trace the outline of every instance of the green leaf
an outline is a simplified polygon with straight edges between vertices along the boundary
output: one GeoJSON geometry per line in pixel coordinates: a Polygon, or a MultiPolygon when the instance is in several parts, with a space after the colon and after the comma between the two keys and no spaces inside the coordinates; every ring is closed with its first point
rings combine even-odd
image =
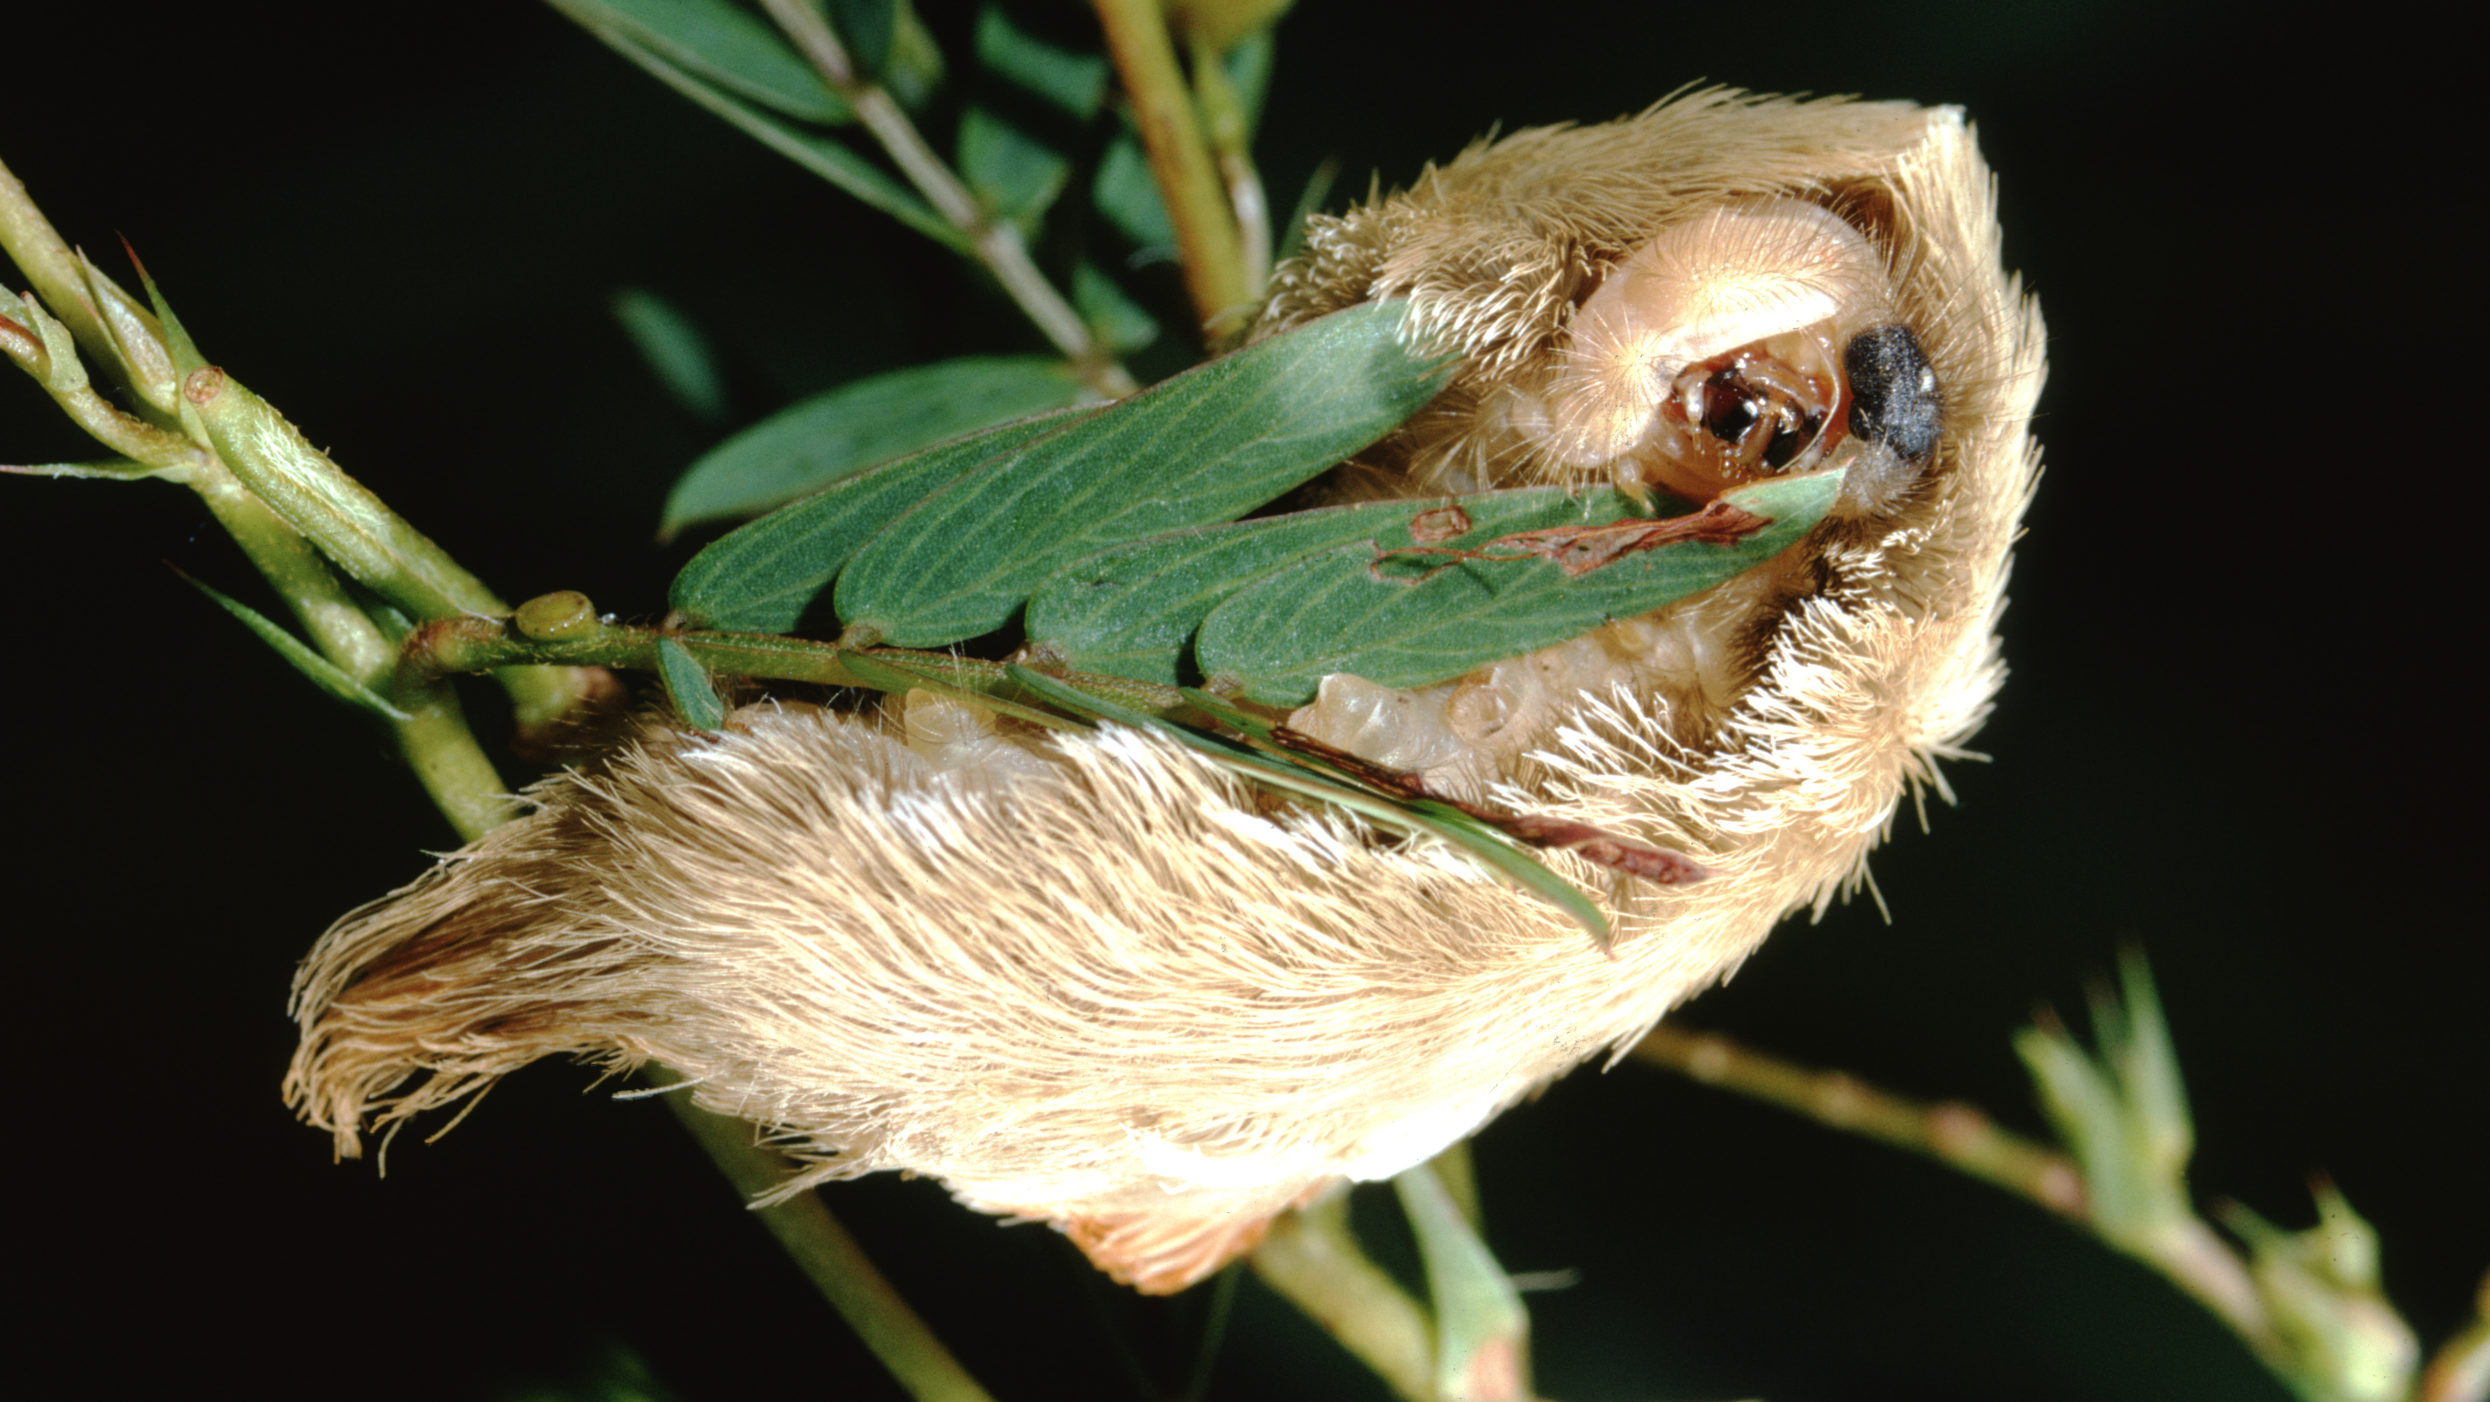
{"type": "MultiPolygon", "coordinates": [[[[1282,567],[1342,546],[1366,544],[1365,560],[1378,544],[1409,542],[1412,518],[1442,511],[1445,501],[1386,501],[1315,510],[1158,536],[1078,561],[1044,582],[1031,598],[1026,617],[1027,634],[1075,669],[1170,685],[1183,681],[1182,651],[1216,605],[1282,567]]],[[[1636,513],[1632,502],[1612,489],[1535,488],[1462,497],[1458,503],[1476,525],[1463,539],[1481,541],[1515,531],[1617,519],[1636,513]]]]}
{"type": "Polygon", "coordinates": [[[1127,130],[1110,141],[1092,182],[1092,203],[1120,233],[1144,251],[1173,258],[1176,239],[1170,218],[1137,138],[1127,130]]]}
{"type": "Polygon", "coordinates": [[[2101,1029],[2104,1055],[2124,1089],[2139,1146],[2172,1179],[2182,1177],[2194,1147],[2192,1116],[2174,1046],[2150,970],[2139,949],[2122,950],[2119,962],[2121,1000],[2113,1000],[2105,990],[2095,992],[2094,1003],[2095,1029],[2101,1029]],[[2106,1029],[2118,1027],[2122,1034],[2113,1042],[2106,1029]]]}
{"type": "MultiPolygon", "coordinates": [[[[1271,573],[1212,610],[1199,631],[1195,656],[1204,675],[1232,679],[1254,702],[1294,706],[1311,699],[1322,676],[1343,671],[1389,687],[1421,686],[1565,641],[1615,619],[1642,614],[1727,580],[1795,543],[1828,510],[1840,488],[1838,473],[1768,481],[1728,494],[1706,512],[1663,520],[1693,524],[1734,508],[1767,522],[1731,542],[1669,538],[1655,521],[1650,537],[1605,562],[1573,574],[1525,540],[1497,541],[1477,530],[1432,546],[1384,542],[1386,557],[1364,544],[1335,549],[1271,573]]],[[[1613,543],[1635,539],[1620,533],[1600,538],[1613,543]]],[[[1578,524],[1600,524],[1588,514],[1578,524]]]]}
{"type": "Polygon", "coordinates": [[[695,461],[673,488],[663,511],[661,539],[699,522],[758,514],[872,466],[982,428],[1079,402],[1088,392],[1076,373],[1061,359],[1031,356],[960,358],[864,378],[806,398],[726,440],[695,461]]]}
{"type": "Polygon", "coordinates": [[[1557,906],[1589,934],[1595,945],[1604,951],[1612,947],[1612,931],[1600,907],[1571,882],[1548,867],[1524,849],[1466,816],[1430,803],[1431,812],[1411,814],[1409,826],[1451,843],[1487,866],[1491,872],[1557,906]]]}
{"type": "MultiPolygon", "coordinates": [[[[77,255],[88,301],[111,345],[112,357],[133,388],[158,409],[174,408],[177,378],[170,343],[145,325],[141,310],[113,280],[105,275],[80,251],[77,255]]],[[[149,281],[135,251],[123,245],[144,282],[149,281]]],[[[55,348],[53,354],[76,364],[76,355],[55,348]]],[[[52,342],[48,327],[44,329],[47,346],[52,342]]],[[[161,301],[157,293],[149,292],[151,301],[161,301]]]]}
{"type": "Polygon", "coordinates": [[[313,648],[261,613],[177,569],[177,574],[240,622],[294,668],[331,697],[392,722],[408,721],[413,717],[374,692],[313,648]]]}
{"type": "Polygon", "coordinates": [[[659,639],[657,654],[661,678],[674,707],[686,723],[699,730],[714,731],[722,727],[725,716],[725,707],[707,673],[681,641],[672,636],[659,639]]]}
{"type": "Polygon", "coordinates": [[[611,301],[611,310],[660,384],[675,401],[703,420],[715,420],[725,416],[727,395],[711,347],[696,325],[681,310],[655,292],[637,287],[620,290],[611,301]]]}
{"type": "Polygon", "coordinates": [[[681,68],[615,30],[600,29],[600,37],[669,86],[855,198],[964,256],[974,252],[967,238],[900,181],[840,143],[801,132],[681,68]]]}
{"type": "Polygon", "coordinates": [[[847,49],[859,75],[878,83],[887,68],[898,23],[897,0],[828,0],[827,11],[833,29],[847,49]]]}
{"type": "Polygon", "coordinates": [[[656,55],[679,70],[790,117],[827,124],[852,122],[853,112],[778,32],[747,11],[724,0],[550,0],[554,7],[638,61],[640,53],[656,55]]]}
{"type": "Polygon", "coordinates": [[[1271,30],[1265,28],[1242,38],[1222,56],[1221,66],[1234,93],[1249,139],[1258,126],[1266,101],[1275,61],[1275,41],[1271,30]]]}
{"type": "Polygon", "coordinates": [[[921,108],[940,86],[946,67],[937,41],[910,5],[902,4],[900,8],[890,56],[883,75],[884,84],[901,105],[911,111],[921,108]]]}
{"type": "Polygon", "coordinates": [[[1070,160],[987,106],[969,105],[961,115],[957,145],[960,174],[990,215],[1027,227],[1035,222],[1060,193],[1072,167],[1070,160]]]}
{"type": "Polygon", "coordinates": [[[1077,52],[1057,47],[1017,27],[999,6],[987,5],[980,10],[972,44],[979,66],[1072,117],[1084,121],[1097,114],[1103,102],[1111,69],[1104,55],[1077,52]]]}
{"type": "Polygon", "coordinates": [[[1282,234],[1274,258],[1282,260],[1295,256],[1302,248],[1309,218],[1321,210],[1340,172],[1340,161],[1335,157],[1325,157],[1317,166],[1302,189],[1282,234]]]}
{"type": "Polygon", "coordinates": [[[734,631],[778,633],[795,629],[810,602],[825,588],[858,547],[894,519],[969,469],[1089,410],[1072,409],[991,429],[843,478],[822,491],[731,532],[699,552],[677,576],[670,590],[670,605],[705,626],[734,631]]]}
{"type": "Polygon", "coordinates": [[[1599,908],[1580,890],[1505,837],[1459,811],[1431,801],[1410,805],[1342,783],[1319,771],[1264,754],[1239,744],[1126,707],[1016,664],[1005,669],[1016,685],[1070,713],[1164,734],[1227,765],[1248,780],[1297,796],[1335,806],[1391,831],[1436,837],[1481,862],[1489,871],[1539,895],[1566,911],[1605,949],[1611,932],[1599,908]]]}
{"type": "Polygon", "coordinates": [[[1433,397],[1450,373],[1445,358],[1414,353],[1400,343],[1404,306],[1389,301],[1351,308],[1201,366],[985,464],[949,486],[860,550],[836,583],[839,617],[898,646],[938,646],[1003,627],[1045,577],[1084,556],[1151,535],[1235,518],[1309,479],[1385,434],[1433,397]]]}
{"type": "Polygon", "coordinates": [[[1097,338],[1118,354],[1125,354],[1144,348],[1156,340],[1162,330],[1156,318],[1130,298],[1114,278],[1084,259],[1074,267],[1071,293],[1075,309],[1097,338]]]}

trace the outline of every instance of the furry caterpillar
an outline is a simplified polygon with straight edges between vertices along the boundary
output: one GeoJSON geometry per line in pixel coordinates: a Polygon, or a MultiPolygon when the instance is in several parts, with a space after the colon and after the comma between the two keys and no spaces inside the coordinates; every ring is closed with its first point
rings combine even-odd
{"type": "Polygon", "coordinates": [[[1425,1159],[1584,1059],[1628,1046],[1676,1003],[1730,973],[1782,916],[1850,889],[1899,806],[1979,725],[2003,676],[1993,633],[2012,540],[2038,464],[2025,430],[2041,378],[2041,321],[2000,266],[1989,178],[1959,112],[1894,104],[1759,99],[1715,90],[1600,127],[1538,129],[1474,148],[1405,191],[1311,226],[1304,255],[1281,269],[1257,335],[1372,297],[1397,296],[1466,358],[1453,384],[1414,420],[1320,484],[1329,500],[1603,480],[1699,497],[1771,473],[1840,467],[1842,504],[1800,547],[1702,596],[1450,682],[1405,693],[1334,675],[1291,724],[1335,746],[1516,809],[1555,811],[1698,859],[1715,874],[1691,886],[1643,887],[1559,854],[1551,859],[1610,912],[1619,943],[1606,958],[1563,916],[1427,842],[1391,843],[1332,813],[1269,809],[1187,750],[1113,727],[1064,738],[1009,733],[964,706],[915,693],[867,715],[767,703],[738,710],[720,734],[659,730],[531,791],[536,808],[330,929],[300,972],[290,1101],[351,1156],[362,1130],[454,1102],[541,1055],[675,1067],[702,1106],[757,1122],[806,1166],[782,1191],[888,1168],[936,1176],[974,1208],[1053,1221],[1106,1270],[1146,1291],[1181,1289],[1253,1242],[1271,1216],[1344,1179],[1379,1179],[1425,1159]]]}

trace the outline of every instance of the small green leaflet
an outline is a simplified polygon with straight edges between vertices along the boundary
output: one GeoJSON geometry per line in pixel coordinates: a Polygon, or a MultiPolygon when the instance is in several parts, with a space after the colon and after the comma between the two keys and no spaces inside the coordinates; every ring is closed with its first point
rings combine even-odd
{"type": "Polygon", "coordinates": [[[1077,312],[1096,337],[1117,354],[1127,354],[1152,344],[1162,331],[1156,319],[1125,292],[1115,279],[1086,259],[1075,266],[1072,281],[1072,301],[1077,312]]]}
{"type": "Polygon", "coordinates": [[[958,171],[987,211],[1031,230],[1060,193],[1075,164],[1066,152],[1089,143],[1082,133],[1102,102],[1110,69],[1104,55],[1060,49],[1016,27],[999,5],[982,7],[973,37],[978,79],[960,119],[957,140],[958,171]]]}
{"type": "Polygon", "coordinates": [[[1204,676],[1232,680],[1256,703],[1292,706],[1311,700],[1323,675],[1346,671],[1388,687],[1414,687],[1454,677],[1485,663],[1523,655],[1586,633],[1613,619],[1637,616],[1727,580],[1794,544],[1830,507],[1840,488],[1839,473],[1767,481],[1726,495],[1700,513],[1620,523],[1603,535],[1536,539],[1515,532],[1484,540],[1476,530],[1437,545],[1343,546],[1270,573],[1211,610],[1196,639],[1196,660],[1204,676]],[[1726,538],[1675,538],[1681,527],[1742,516],[1755,524],[1726,538]]]}
{"type": "Polygon", "coordinates": [[[679,307],[648,288],[626,287],[615,294],[608,307],[649,369],[675,402],[705,422],[723,419],[727,408],[727,394],[714,351],[694,321],[679,307]]]}
{"type": "Polygon", "coordinates": [[[670,590],[670,604],[702,628],[779,634],[795,629],[807,609],[861,544],[931,493],[982,462],[1091,411],[1071,409],[990,429],[839,480],[820,492],[733,531],[700,551],[677,576],[670,590]]]}
{"type": "Polygon", "coordinates": [[[1033,230],[1063,189],[1072,167],[1070,159],[1002,113],[983,105],[971,104],[961,115],[957,140],[957,163],[961,176],[989,214],[1020,226],[1026,232],[1033,230]]]}
{"type": "Polygon", "coordinates": [[[756,16],[724,0],[551,0],[554,6],[590,30],[619,35],[722,88],[788,116],[828,125],[851,121],[854,113],[785,39],[756,16]]]}
{"type": "Polygon", "coordinates": [[[799,129],[738,98],[724,88],[678,66],[618,29],[589,22],[590,29],[602,40],[667,85],[764,144],[871,207],[876,208],[931,239],[965,255],[973,252],[967,238],[906,185],[845,145],[799,129]]]}
{"type": "Polygon", "coordinates": [[[411,715],[377,694],[311,647],[259,612],[177,569],[176,573],[239,621],[311,682],[333,698],[395,723],[412,719],[411,715]]]}
{"type": "MultiPolygon", "coordinates": [[[[1551,902],[1580,924],[1603,950],[1609,946],[1611,932],[1602,912],[1583,892],[1521,847],[1469,816],[1433,801],[1410,804],[1342,782],[1318,770],[1262,753],[1248,746],[1127,708],[1025,667],[1008,667],[1010,679],[1024,690],[1068,713],[1163,734],[1224,764],[1245,779],[1302,798],[1330,804],[1392,831],[1433,836],[1476,859],[1487,870],[1551,902]]],[[[1209,697],[1214,716],[1226,710],[1209,697]]]]}
{"type": "Polygon", "coordinates": [[[1111,72],[1107,57],[1058,47],[1015,25],[1001,6],[989,3],[980,9],[973,38],[973,51],[979,67],[1071,117],[1084,122],[1096,115],[1103,102],[1111,72]]]}
{"type": "Polygon", "coordinates": [[[1360,305],[1187,371],[1130,399],[977,466],[864,546],[839,577],[834,596],[840,619],[897,646],[939,646],[992,631],[1007,624],[1039,583],[1065,565],[1101,550],[1164,532],[1231,520],[1312,478],[1387,433],[1432,398],[1450,374],[1449,360],[1412,352],[1400,342],[1404,306],[1398,301],[1360,305]]]}
{"type": "MultiPolygon", "coordinates": [[[[1354,544],[1365,546],[1365,560],[1379,547],[1412,543],[1412,521],[1443,520],[1451,498],[1327,508],[1155,537],[1080,560],[1043,583],[1027,605],[1027,637],[1074,669],[1166,685],[1184,682],[1184,651],[1212,608],[1275,570],[1315,554],[1354,544]]],[[[1600,524],[1640,514],[1631,500],[1607,487],[1585,490],[1550,487],[1479,494],[1458,499],[1458,508],[1474,525],[1459,539],[1474,544],[1508,533],[1579,524],[1600,524]]],[[[1668,502],[1672,511],[1690,510],[1684,503],[1668,502]]]]}
{"type": "Polygon", "coordinates": [[[1172,257],[1176,242],[1172,224],[1137,138],[1125,131],[1110,142],[1092,180],[1091,201],[1109,223],[1140,249],[1159,251],[1172,257]]]}
{"type": "Polygon", "coordinates": [[[670,699],[685,722],[697,730],[714,731],[724,725],[725,707],[707,673],[680,640],[670,636],[659,640],[657,654],[660,675],[670,699]]]}
{"type": "Polygon", "coordinates": [[[863,378],[806,398],[723,441],[694,462],[674,486],[663,511],[661,538],[706,521],[756,515],[865,469],[980,429],[1076,403],[1088,392],[1066,361],[1046,356],[961,357],[863,378]]]}
{"type": "Polygon", "coordinates": [[[859,75],[871,81],[879,81],[890,58],[898,23],[898,0],[828,0],[826,18],[847,49],[859,75]]]}

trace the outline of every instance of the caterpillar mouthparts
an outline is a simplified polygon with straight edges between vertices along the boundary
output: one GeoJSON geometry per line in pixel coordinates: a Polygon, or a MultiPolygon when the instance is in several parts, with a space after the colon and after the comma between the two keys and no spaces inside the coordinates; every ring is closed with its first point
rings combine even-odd
{"type": "Polygon", "coordinates": [[[1602,954],[1564,917],[1428,840],[1389,840],[1333,811],[1271,806],[1193,752],[1131,729],[1036,735],[924,693],[863,713],[772,701],[741,708],[714,734],[654,727],[586,768],[536,784],[533,809],[327,931],[299,974],[289,1101],[353,1156],[362,1131],[452,1103],[542,1055],[674,1067],[703,1107],[755,1121],[804,1165],[780,1191],[890,1168],[938,1177],[972,1207],[1056,1223],[1103,1269],[1147,1291],[1181,1289],[1253,1243],[1271,1217],[1343,1180],[1382,1178],[1424,1160],[1585,1058],[1629,1046],[1673,1005],[1732,972],[1783,916],[1853,888],[1901,801],[1979,726],[2004,675],[1994,633],[2010,546],[2038,466],[2026,429],[2041,377],[2041,320],[2000,265],[1990,179],[1959,112],[1900,104],[1780,100],[1711,90],[1602,126],[1532,130],[1473,148],[1403,191],[1310,224],[1304,254],[1279,270],[1257,337],[1370,298],[1408,297],[1416,324],[1463,356],[1451,385],[1407,424],[1317,485],[1332,500],[1593,482],[1700,499],[1775,474],[1842,471],[1840,504],[1799,546],[1705,594],[1436,686],[1400,691],[1336,673],[1288,723],[1321,742],[1464,796],[1556,813],[1699,860],[1713,875],[1685,886],[1636,884],[1559,852],[1549,860],[1607,910],[1619,938],[1602,954]]]}

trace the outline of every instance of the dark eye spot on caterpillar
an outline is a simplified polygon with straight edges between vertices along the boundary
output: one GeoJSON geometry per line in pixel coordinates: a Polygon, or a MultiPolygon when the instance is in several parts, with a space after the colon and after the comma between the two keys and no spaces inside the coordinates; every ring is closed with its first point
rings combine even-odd
{"type": "Polygon", "coordinates": [[[1852,400],[1848,425],[1851,435],[1886,446],[1909,465],[1924,466],[1933,455],[1942,435],[1943,419],[1938,376],[1910,327],[1894,322],[1855,335],[1844,350],[1843,365],[1852,400]]]}

